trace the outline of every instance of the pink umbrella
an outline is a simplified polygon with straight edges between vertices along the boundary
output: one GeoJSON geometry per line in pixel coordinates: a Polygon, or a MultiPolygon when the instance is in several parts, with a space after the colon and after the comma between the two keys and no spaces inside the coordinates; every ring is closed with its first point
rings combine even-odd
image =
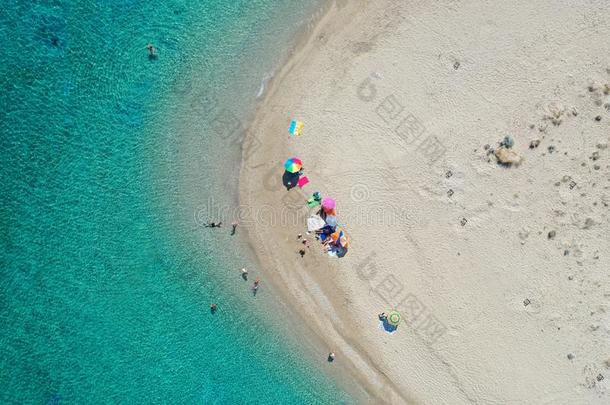
{"type": "Polygon", "coordinates": [[[328,197],[324,197],[321,204],[324,209],[330,210],[334,209],[336,206],[336,201],[332,198],[328,197]]]}

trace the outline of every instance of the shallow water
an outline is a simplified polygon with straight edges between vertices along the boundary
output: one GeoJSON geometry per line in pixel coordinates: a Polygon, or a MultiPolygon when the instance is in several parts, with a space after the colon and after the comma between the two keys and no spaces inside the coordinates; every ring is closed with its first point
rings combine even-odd
{"type": "Polygon", "coordinates": [[[224,107],[241,120],[246,120],[263,80],[272,70],[299,22],[313,9],[314,1],[283,0],[195,1],[108,1],[99,4],[55,1],[27,4],[5,0],[0,15],[2,104],[0,125],[1,187],[1,310],[0,403],[128,403],[137,402],[192,403],[331,403],[352,401],[305,358],[293,340],[282,335],[260,308],[274,305],[270,296],[254,297],[233,270],[248,259],[243,240],[204,228],[194,218],[194,209],[209,206],[209,198],[222,207],[234,204],[239,142],[218,131],[213,120],[224,107]],[[149,60],[145,46],[150,41],[158,48],[158,58],[149,60]],[[219,312],[209,313],[209,302],[219,302],[219,312]]]}

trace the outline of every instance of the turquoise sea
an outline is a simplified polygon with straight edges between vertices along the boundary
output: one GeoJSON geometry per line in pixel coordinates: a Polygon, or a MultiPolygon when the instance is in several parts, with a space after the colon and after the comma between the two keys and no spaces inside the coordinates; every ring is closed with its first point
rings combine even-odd
{"type": "Polygon", "coordinates": [[[269,311],[280,307],[265,284],[255,298],[236,270],[251,260],[245,241],[229,234],[229,229],[207,230],[195,219],[211,205],[232,208],[235,204],[240,140],[222,131],[228,121],[246,126],[262,82],[272,72],[297,29],[319,3],[313,0],[107,0],[102,2],[1,0],[0,95],[0,275],[0,403],[124,403],[273,404],[352,403],[352,399],[328,377],[324,360],[310,358],[269,311]],[[157,59],[149,59],[145,46],[150,42],[158,49],[157,59]],[[218,313],[210,314],[210,302],[219,304],[218,313]],[[231,117],[220,126],[219,113],[231,117]]]}

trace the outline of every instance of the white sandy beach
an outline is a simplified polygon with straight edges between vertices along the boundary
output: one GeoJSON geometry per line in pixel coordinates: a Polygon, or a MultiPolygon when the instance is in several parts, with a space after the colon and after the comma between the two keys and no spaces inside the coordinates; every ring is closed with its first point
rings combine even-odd
{"type": "Polygon", "coordinates": [[[274,79],[244,142],[244,158],[240,182],[240,201],[250,214],[242,220],[266,274],[328,346],[319,348],[321,363],[330,349],[338,354],[333,366],[367,390],[371,402],[438,404],[610,404],[610,100],[610,21],[610,3],[603,1],[416,1],[378,0],[374,1],[335,1],[304,44],[274,79]],[[350,251],[343,259],[328,257],[314,238],[304,258],[298,255],[297,233],[305,233],[308,210],[303,203],[314,190],[337,199],[340,222],[350,237],[350,251]],[[290,156],[300,156],[311,183],[302,192],[281,187],[282,163],[290,156]],[[512,150],[523,159],[520,165],[501,166],[487,149],[497,149],[505,135],[514,138],[512,150]],[[380,329],[377,314],[398,308],[404,318],[396,333],[390,335],[380,329]],[[289,137],[286,128],[294,117],[306,123],[302,137],[289,137]]]}

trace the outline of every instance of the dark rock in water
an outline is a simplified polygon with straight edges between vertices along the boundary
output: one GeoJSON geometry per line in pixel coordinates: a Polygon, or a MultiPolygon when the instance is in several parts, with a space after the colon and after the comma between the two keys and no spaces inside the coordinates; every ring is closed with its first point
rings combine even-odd
{"type": "Polygon", "coordinates": [[[554,230],[548,232],[547,236],[549,240],[554,239],[556,236],[556,231],[554,230]]]}

